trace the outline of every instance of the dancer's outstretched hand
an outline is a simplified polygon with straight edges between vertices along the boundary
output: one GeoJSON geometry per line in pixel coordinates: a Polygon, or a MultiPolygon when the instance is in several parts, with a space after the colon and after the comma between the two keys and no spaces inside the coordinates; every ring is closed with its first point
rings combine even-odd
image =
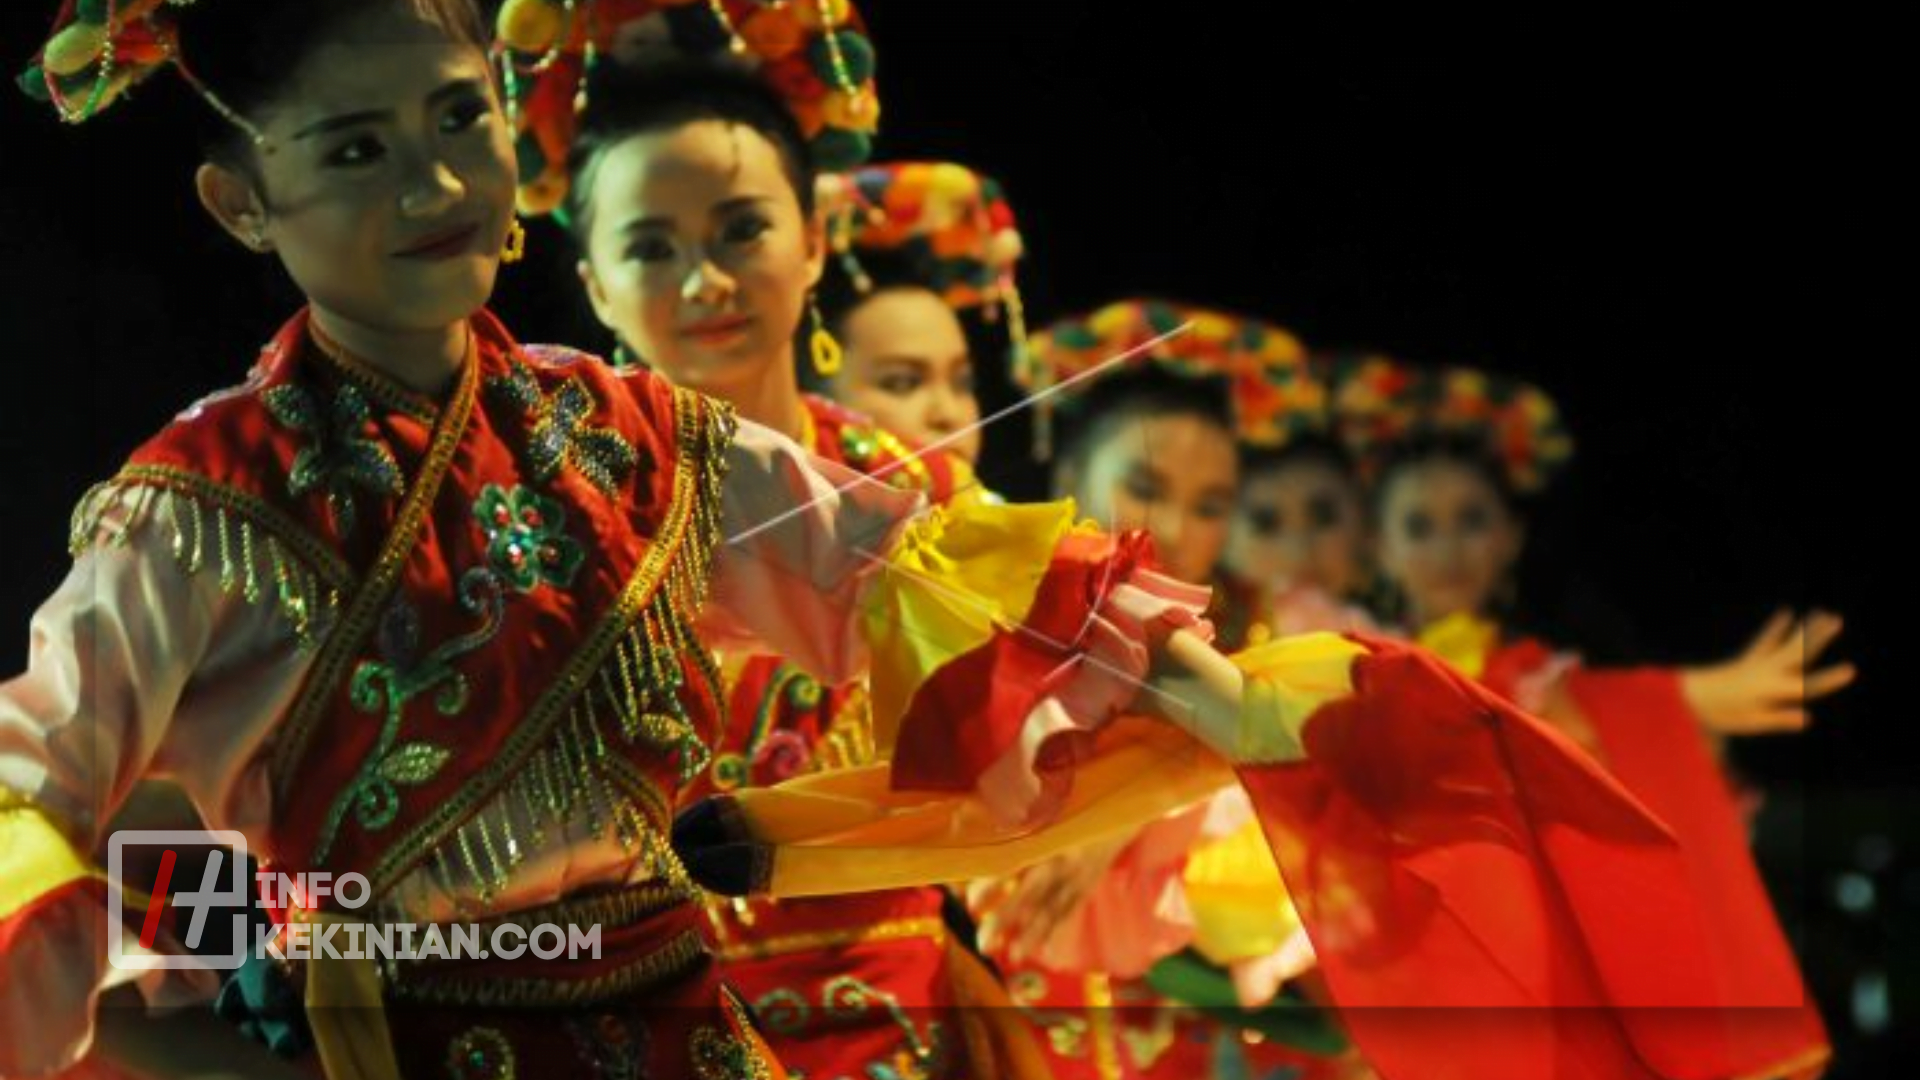
{"type": "Polygon", "coordinates": [[[1727,662],[1683,671],[1682,684],[1686,698],[1705,728],[1722,735],[1746,735],[1802,731],[1809,723],[1806,705],[1843,689],[1856,678],[1856,668],[1845,662],[1816,667],[1821,655],[1833,644],[1844,626],[1840,616],[1818,610],[1800,620],[1783,610],[1771,617],[1745,651],[1727,662]]]}

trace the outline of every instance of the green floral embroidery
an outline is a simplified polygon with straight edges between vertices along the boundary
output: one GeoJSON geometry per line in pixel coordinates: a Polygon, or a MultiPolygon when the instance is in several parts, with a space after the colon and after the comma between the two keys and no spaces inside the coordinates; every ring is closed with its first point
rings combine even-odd
{"type": "Polygon", "coordinates": [[[404,475],[389,448],[366,433],[372,413],[362,392],[352,385],[342,385],[324,416],[321,405],[305,387],[289,383],[265,390],[261,398],[272,417],[283,426],[309,436],[311,440],[297,452],[288,480],[289,493],[297,499],[317,490],[325,494],[336,531],[344,538],[353,532],[357,522],[356,489],[391,498],[404,493],[404,475]]]}
{"type": "Polygon", "coordinates": [[[848,424],[841,429],[840,438],[842,449],[851,465],[857,468],[866,468],[880,447],[875,429],[870,427],[848,424]]]}
{"type": "MultiPolygon", "coordinates": [[[[884,1008],[906,1037],[906,1044],[884,1059],[867,1062],[861,1069],[862,1080],[923,1080],[948,1074],[944,1035],[939,1022],[930,1022],[924,1039],[893,996],[851,976],[837,976],[824,985],[821,994],[822,1017],[830,1025],[864,1020],[875,1007],[884,1008]]],[[[766,1032],[792,1038],[806,1035],[816,1014],[802,992],[782,986],[766,993],[754,1002],[754,1014],[766,1032]]]]}
{"type": "Polygon", "coordinates": [[[821,997],[827,1018],[842,1022],[863,1017],[877,1006],[883,1008],[906,1037],[908,1045],[895,1053],[891,1062],[871,1062],[864,1070],[868,1080],[922,1080],[945,1072],[943,1033],[938,1022],[929,1022],[924,1037],[916,1028],[895,996],[852,976],[836,976],[825,985],[821,997]]]}
{"type": "Polygon", "coordinates": [[[861,471],[872,471],[873,477],[897,489],[916,491],[923,489],[926,482],[923,469],[910,449],[886,431],[871,426],[849,425],[841,429],[840,442],[848,464],[861,471]],[[875,463],[884,455],[891,459],[882,467],[875,463]]]}
{"type": "Polygon", "coordinates": [[[1030,1013],[1036,1022],[1041,1023],[1047,1035],[1049,1044],[1054,1053],[1070,1059],[1085,1059],[1089,1053],[1090,1024],[1085,1018],[1074,1017],[1061,1012],[1050,1012],[1030,1013]]]}
{"type": "Polygon", "coordinates": [[[729,752],[715,756],[711,769],[711,777],[716,788],[723,792],[730,792],[746,784],[750,778],[750,768],[747,758],[740,754],[729,752]]]}
{"type": "Polygon", "coordinates": [[[1171,1009],[1154,1009],[1152,1022],[1149,1026],[1139,1027],[1122,1024],[1119,1032],[1121,1040],[1125,1045],[1130,1059],[1140,1070],[1151,1070],[1172,1047],[1175,1039],[1175,1017],[1171,1009]]]}
{"type": "Polygon", "coordinates": [[[630,1025],[616,1015],[603,1013],[593,1017],[568,1019],[566,1026],[574,1042],[577,1061],[587,1066],[587,1075],[599,1080],[651,1080],[648,1063],[652,1053],[652,1037],[644,1024],[630,1025]]]}
{"type": "Polygon", "coordinates": [[[529,434],[529,452],[535,478],[543,484],[549,483],[565,468],[571,466],[604,494],[613,496],[617,487],[638,465],[638,453],[616,429],[588,424],[596,403],[585,383],[577,376],[569,378],[550,394],[543,394],[531,370],[517,361],[508,375],[489,377],[487,390],[533,418],[529,434]]]}
{"type": "Polygon", "coordinates": [[[420,634],[419,615],[403,599],[388,610],[378,635],[383,661],[362,661],[352,676],[349,695],[356,708],[369,713],[385,712],[383,726],[376,747],[331,808],[315,851],[315,862],[324,862],[349,811],[364,830],[379,830],[391,824],[399,814],[400,788],[417,786],[432,780],[452,757],[450,750],[421,740],[395,744],[408,702],[431,691],[436,709],[443,716],[459,715],[467,705],[469,690],[467,677],[452,666],[455,660],[485,645],[501,630],[505,593],[499,577],[486,568],[469,569],[461,580],[461,606],[483,620],[479,627],[444,644],[417,663],[420,634]]]}
{"type": "Polygon", "coordinates": [[[488,559],[493,570],[521,593],[531,592],[543,582],[558,588],[569,587],[584,558],[581,547],[564,533],[565,511],[559,503],[518,485],[509,491],[493,484],[485,485],[472,511],[488,541],[488,559]]]}
{"type": "Polygon", "coordinates": [[[784,1036],[795,1036],[805,1031],[811,1018],[811,1009],[805,996],[796,990],[782,987],[768,992],[754,1002],[753,1009],[756,1016],[767,1031],[784,1036]]]}
{"type": "Polygon", "coordinates": [[[786,691],[789,702],[796,708],[808,710],[818,707],[822,696],[822,688],[818,682],[804,674],[800,674],[786,685],[786,691]]]}
{"type": "Polygon", "coordinates": [[[698,1080],[765,1080],[772,1075],[766,1061],[745,1041],[712,1026],[701,1026],[694,1031],[689,1042],[694,1073],[698,1080]]]}
{"type": "Polygon", "coordinates": [[[515,1055],[510,1041],[498,1030],[486,1027],[474,1027],[456,1037],[449,1045],[446,1067],[451,1080],[515,1080],[517,1072],[515,1055]]]}
{"type": "Polygon", "coordinates": [[[526,365],[518,361],[511,361],[508,374],[489,376],[484,382],[488,393],[524,413],[533,412],[541,405],[543,398],[537,379],[526,365]]]}

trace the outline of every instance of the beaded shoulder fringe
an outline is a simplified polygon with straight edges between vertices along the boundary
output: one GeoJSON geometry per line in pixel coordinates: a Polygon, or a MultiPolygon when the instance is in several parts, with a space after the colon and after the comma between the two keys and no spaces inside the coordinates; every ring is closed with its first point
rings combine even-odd
{"type": "Polygon", "coordinates": [[[250,603],[271,603],[288,624],[303,650],[315,647],[339,613],[343,593],[350,588],[350,574],[338,559],[318,560],[308,551],[323,551],[318,541],[270,528],[241,508],[246,498],[227,491],[216,497],[159,484],[143,476],[124,473],[89,489],[76,506],[70,522],[69,551],[75,558],[100,545],[124,547],[143,524],[167,530],[173,560],[190,576],[214,571],[223,594],[238,592],[250,603]],[[125,510],[121,518],[109,521],[109,514],[117,508],[125,510]]]}

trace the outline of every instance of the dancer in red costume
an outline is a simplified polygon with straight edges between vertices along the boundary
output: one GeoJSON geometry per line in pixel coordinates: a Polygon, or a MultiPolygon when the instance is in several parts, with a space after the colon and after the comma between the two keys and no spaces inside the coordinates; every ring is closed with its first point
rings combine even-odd
{"type": "MultiPolygon", "coordinates": [[[[697,66],[626,64],[618,45],[605,53],[584,84],[585,108],[576,116],[567,215],[583,255],[579,270],[595,312],[628,349],[668,380],[713,395],[874,485],[921,492],[938,505],[980,499],[967,461],[943,449],[918,454],[875,421],[800,388],[794,346],[806,320],[807,358],[824,377],[837,370],[839,351],[812,295],[828,252],[806,140],[788,102],[749,75],[697,66]]],[[[947,928],[943,889],[928,887],[783,902],[716,899],[706,907],[722,967],[763,1019],[784,1062],[810,1076],[960,1077],[1031,1074],[1038,1055],[1005,1019],[1010,1012],[994,978],[947,928]]],[[[876,757],[869,688],[861,680],[821,684],[791,657],[724,648],[718,654],[731,721],[691,796],[769,784],[820,770],[870,764],[876,757]]],[[[616,44],[630,28],[610,17],[602,28],[616,44]]],[[[802,566],[788,589],[809,585],[802,566]]]]}
{"type": "Polygon", "coordinates": [[[1003,327],[1012,355],[1026,349],[1024,312],[1013,269],[1025,250],[1008,203],[995,180],[951,162],[898,162],[870,166],[821,179],[821,201],[848,295],[829,306],[829,319],[846,348],[846,367],[828,382],[829,392],[839,401],[873,415],[883,426],[917,443],[949,446],[970,461],[978,460],[983,433],[975,427],[982,415],[975,389],[976,366],[963,317],[977,317],[982,324],[1003,327]]]}
{"type": "MultiPolygon", "coordinates": [[[[1202,804],[1145,828],[971,890],[973,905],[983,914],[982,943],[1007,975],[1010,990],[1043,1035],[1056,1077],[1207,1077],[1244,1071],[1238,1031],[1159,993],[1149,979],[1159,962],[1206,938],[1221,960],[1256,961],[1279,947],[1272,929],[1256,920],[1236,927],[1242,939],[1198,919],[1219,910],[1189,902],[1184,874],[1195,851],[1216,879],[1231,860],[1217,842],[1251,828],[1251,857],[1265,867],[1278,924],[1285,895],[1243,795],[1231,784],[1202,804]]],[[[1243,647],[1249,634],[1263,634],[1257,590],[1218,574],[1239,485],[1236,417],[1259,413],[1274,371],[1302,359],[1298,345],[1283,332],[1205,309],[1128,300],[1052,325],[1039,334],[1014,376],[1028,390],[1073,382],[1048,403],[1057,416],[1053,488],[1109,526],[1148,530],[1158,559],[1180,576],[1215,584],[1209,612],[1224,646],[1243,647]],[[1195,329],[1156,346],[1152,339],[1191,320],[1195,329]],[[1145,348],[1131,364],[1101,366],[1107,358],[1145,348]]]]}
{"type": "Polygon", "coordinates": [[[1843,687],[1853,676],[1849,665],[1814,666],[1841,629],[1838,619],[1820,613],[1800,623],[1776,617],[1745,653],[1721,664],[1690,668],[1594,669],[1538,640],[1509,633],[1498,618],[1525,537],[1517,500],[1542,490],[1571,452],[1553,405],[1536,389],[1471,369],[1408,369],[1382,361],[1354,374],[1383,407],[1365,452],[1377,463],[1381,568],[1405,598],[1405,612],[1420,640],[1498,692],[1553,721],[1587,747],[1681,837],[1693,886],[1712,904],[1708,938],[1716,977],[1732,1009],[1689,1018],[1733,1047],[1727,1076],[1816,1076],[1828,1057],[1826,1035],[1751,859],[1745,825],[1712,743],[1725,736],[1797,730],[1806,724],[1805,704],[1843,687]]]}
{"type": "MultiPolygon", "coordinates": [[[[255,359],[247,381],[194,403],[83,499],[74,517],[72,573],[36,614],[29,668],[0,686],[0,1076],[41,1076],[67,1068],[186,1075],[220,1064],[267,1076],[277,1063],[205,1042],[204,1011],[156,1022],[97,1003],[127,975],[109,963],[108,879],[98,865],[105,823],[143,777],[176,780],[211,827],[238,830],[271,871],[364,874],[367,903],[298,895],[283,917],[319,927],[567,922],[603,929],[598,958],[309,959],[289,971],[292,1019],[308,1021],[319,1054],[303,1063],[334,1078],[572,1076],[594,1071],[698,1079],[785,1075],[709,955],[698,894],[664,835],[674,806],[731,734],[707,643],[793,658],[825,685],[874,671],[885,686],[941,669],[890,613],[922,603],[900,591],[967,592],[969,574],[1057,599],[1140,669],[1196,623],[1178,586],[1136,566],[1133,541],[1072,531],[1070,507],[925,515],[922,496],[860,478],[701,393],[562,349],[522,346],[483,308],[498,269],[525,241],[511,214],[516,162],[476,11],[462,0],[328,0],[308,3],[69,5],[26,82],[76,121],[111,103],[132,81],[171,65],[204,96],[215,131],[196,188],[213,219],[246,249],[276,258],[309,299],[255,359]]],[[[1133,694],[1133,683],[1006,697],[998,705],[1097,724],[1133,694]]],[[[190,999],[211,989],[190,974],[182,986],[141,979],[150,999],[190,999]]],[[[1006,603],[1003,625],[1021,628],[1031,604],[1006,603]]]]}
{"type": "MultiPolygon", "coordinates": [[[[1422,652],[1363,635],[1289,637],[1241,653],[1228,670],[1193,655],[1197,680],[1176,682],[1178,697],[1142,696],[1141,708],[1175,720],[1191,740],[1131,716],[1091,730],[1056,721],[1002,729],[959,721],[968,703],[1060,679],[1075,663],[1039,666],[988,622],[967,656],[881,696],[900,703],[890,762],[739,793],[684,814],[675,834],[698,878],[721,891],[808,895],[848,887],[1003,874],[1068,839],[1107,843],[1236,779],[1249,795],[1347,1027],[1367,1061],[1384,1077],[1698,1077],[1731,1075],[1732,1046],[1687,1018],[1722,1004],[1706,961],[1706,921],[1673,834],[1568,740],[1422,652]]],[[[1073,640],[1076,624],[1037,617],[1052,641],[1073,640]]]]}

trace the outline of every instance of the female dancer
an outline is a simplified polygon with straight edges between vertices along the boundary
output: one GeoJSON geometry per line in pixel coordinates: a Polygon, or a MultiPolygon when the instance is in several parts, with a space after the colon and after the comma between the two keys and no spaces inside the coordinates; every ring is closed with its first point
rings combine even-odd
{"type": "MultiPolygon", "coordinates": [[[[73,120],[98,112],[139,76],[173,65],[221,121],[195,185],[214,221],[250,250],[276,258],[309,301],[270,342],[245,384],[201,400],[139,449],[75,513],[73,572],[36,615],[29,669],[0,687],[0,1075],[44,1075],[89,1052],[97,997],[120,979],[106,880],[93,864],[102,826],[141,777],[176,780],[212,827],[239,831],[271,872],[364,875],[365,894],[285,896],[284,921],[320,929],[415,924],[591,924],[602,929],[602,953],[576,961],[468,954],[383,961],[320,950],[297,966],[321,1066],[330,1077],[574,1075],[591,1070],[683,1077],[783,1075],[708,957],[698,896],[664,834],[679,792],[706,775],[726,724],[706,641],[793,657],[827,684],[903,662],[898,679],[936,676],[941,667],[866,612],[901,608],[899,589],[956,589],[943,569],[962,546],[1086,616],[1111,590],[1061,592],[1050,580],[1171,590],[1113,560],[1126,544],[1085,538],[1056,551],[1060,533],[916,520],[920,497],[882,485],[847,487],[847,474],[719,403],[644,372],[619,373],[571,351],[522,347],[483,307],[500,262],[517,248],[511,133],[492,79],[484,27],[467,0],[332,0],[304,3],[74,6],[28,80],[73,120]]],[[[123,1043],[110,1023],[98,1056],[136,1056],[139,1069],[196,1068],[201,1038],[154,1038],[134,1020],[123,1043]]],[[[1003,700],[1005,708],[1048,707],[1049,691],[1003,700]]],[[[1116,641],[1149,642],[1111,622],[1116,641]]]]}
{"type": "Polygon", "coordinates": [[[911,162],[876,165],[821,178],[822,208],[850,295],[829,306],[829,321],[845,347],[845,367],[827,383],[832,396],[913,442],[948,446],[971,462],[978,459],[982,434],[975,426],[982,415],[975,389],[975,366],[962,316],[977,312],[989,322],[1005,325],[1014,354],[1025,348],[1024,316],[1013,270],[1024,249],[1010,208],[995,181],[954,163],[911,162]]]}
{"type": "Polygon", "coordinates": [[[1550,400],[1534,388],[1466,368],[1399,371],[1377,362],[1364,377],[1382,387],[1391,440],[1368,447],[1379,459],[1380,567],[1405,598],[1405,612],[1418,638],[1468,673],[1548,719],[1585,744],[1682,838],[1694,886],[1713,904],[1708,933],[1715,975],[1740,1008],[1691,1018],[1731,1048],[1732,1076],[1812,1076],[1825,1067],[1826,1036],[1750,856],[1745,828],[1707,737],[1801,729],[1806,722],[1805,704],[1842,688],[1853,676],[1849,665],[1813,668],[1840,630],[1838,619],[1820,613],[1798,624],[1776,617],[1746,652],[1721,664],[1687,668],[1597,669],[1501,626],[1500,615],[1525,538],[1519,499],[1542,490],[1572,450],[1550,400]]]}
{"type": "MultiPolygon", "coordinates": [[[[804,317],[820,318],[812,293],[827,254],[807,142],[787,103],[750,75],[702,66],[628,67],[615,54],[590,73],[574,139],[568,216],[584,256],[579,269],[595,311],[620,340],[666,378],[734,403],[743,415],[779,428],[820,457],[866,480],[925,492],[938,504],[975,493],[965,460],[941,450],[918,454],[876,422],[800,389],[794,353],[804,317]]],[[[828,899],[710,903],[708,912],[726,974],[763,1016],[782,1059],[811,1076],[859,1076],[887,1070],[923,1077],[994,1075],[994,1060],[1021,1056],[1003,1016],[994,979],[952,935],[943,916],[944,890],[926,887],[828,899]]],[[[871,763],[876,757],[869,688],[861,681],[821,684],[785,656],[726,650],[719,655],[732,722],[695,794],[773,783],[812,771],[871,763]]],[[[836,355],[824,325],[812,327],[815,359],[836,355]]]]}

